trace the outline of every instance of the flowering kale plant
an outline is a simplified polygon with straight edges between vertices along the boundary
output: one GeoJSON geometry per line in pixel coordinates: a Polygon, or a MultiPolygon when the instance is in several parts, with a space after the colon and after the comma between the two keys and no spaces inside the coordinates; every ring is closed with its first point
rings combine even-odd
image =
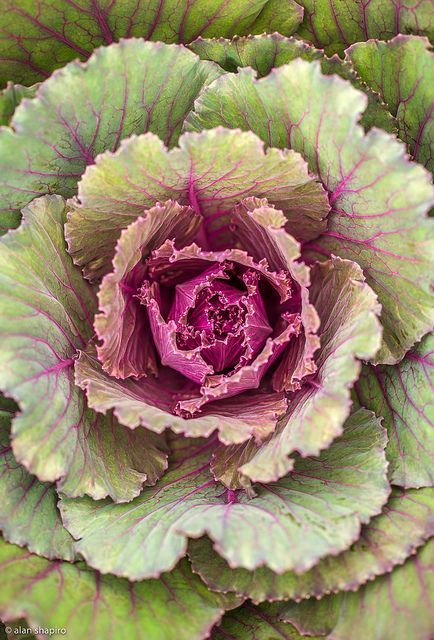
{"type": "Polygon", "coordinates": [[[429,41],[434,17],[430,0],[353,2],[276,0],[198,1],[8,0],[0,18],[0,120],[0,436],[0,613],[3,638],[65,636],[72,640],[273,640],[309,637],[338,640],[430,640],[434,634],[429,606],[432,595],[433,471],[433,235],[427,214],[432,204],[434,63],[429,41]]]}

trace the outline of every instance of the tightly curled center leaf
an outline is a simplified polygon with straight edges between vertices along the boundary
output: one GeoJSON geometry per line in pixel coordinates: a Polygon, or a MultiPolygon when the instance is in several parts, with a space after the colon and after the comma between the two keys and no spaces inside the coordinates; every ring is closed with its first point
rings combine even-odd
{"type": "Polygon", "coordinates": [[[289,254],[279,253],[279,242],[285,242],[297,257],[297,243],[284,231],[285,217],[263,200],[251,198],[225,214],[227,221],[216,233],[207,231],[201,213],[171,201],[150,209],[124,232],[118,244],[116,269],[122,257],[131,256],[128,267],[105,277],[100,294],[104,312],[97,319],[97,332],[102,344],[98,348],[98,355],[105,371],[111,376],[122,379],[133,376],[144,386],[152,384],[151,378],[165,380],[170,412],[188,419],[200,412],[204,404],[236,396],[250,390],[274,392],[284,410],[282,391],[291,391],[299,387],[301,379],[316,370],[310,358],[318,340],[314,336],[317,321],[314,315],[303,326],[302,311],[307,305],[307,268],[301,264],[292,266],[289,254]],[[232,235],[229,248],[222,251],[216,250],[222,230],[232,235]],[[265,257],[258,259],[257,252],[245,238],[250,237],[260,246],[265,235],[269,245],[260,249],[265,257]],[[307,334],[312,344],[309,353],[304,352],[307,334]],[[282,367],[282,359],[292,365],[282,367]],[[108,313],[108,304],[116,314],[108,313]]]}

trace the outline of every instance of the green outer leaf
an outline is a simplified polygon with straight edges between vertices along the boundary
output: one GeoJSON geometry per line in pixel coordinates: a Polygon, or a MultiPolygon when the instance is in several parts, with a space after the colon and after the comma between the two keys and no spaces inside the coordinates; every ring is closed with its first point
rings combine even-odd
{"type": "Polygon", "coordinates": [[[317,634],[324,635],[331,640],[394,640],[429,640],[433,637],[434,629],[432,614],[434,588],[432,567],[434,556],[434,544],[431,540],[416,555],[409,558],[404,565],[395,569],[392,573],[381,577],[363,587],[356,592],[347,592],[325,597],[318,602],[313,599],[305,600],[299,604],[288,603],[282,606],[280,618],[292,623],[305,635],[317,634]]]}
{"type": "Polygon", "coordinates": [[[243,569],[230,569],[223,559],[214,552],[210,541],[205,538],[190,541],[188,553],[194,570],[213,591],[234,592],[257,603],[266,600],[300,599],[314,596],[318,597],[333,592],[352,590],[377,576],[390,571],[395,565],[400,564],[434,533],[433,511],[434,507],[433,488],[425,489],[403,491],[395,488],[383,511],[362,528],[361,536],[353,546],[339,555],[326,557],[310,570],[300,575],[290,572],[278,575],[265,568],[260,568],[253,572],[249,572],[243,569]]]}
{"type": "Polygon", "coordinates": [[[232,39],[219,38],[215,39],[209,39],[199,38],[188,45],[188,48],[198,55],[201,59],[215,62],[227,72],[235,72],[241,67],[250,67],[257,71],[259,78],[267,75],[275,68],[286,64],[299,57],[309,61],[323,58],[323,52],[294,37],[287,38],[279,33],[268,34],[241,37],[237,36],[232,39]]]}
{"type": "MultiPolygon", "coordinates": [[[[26,87],[19,85],[15,85],[11,82],[8,82],[7,87],[0,92],[0,125],[9,125],[11,119],[16,108],[23,98],[28,97],[34,97],[37,88],[37,84],[31,87],[26,87]]],[[[18,211],[5,211],[1,213],[0,226],[0,236],[4,234],[8,229],[17,227],[20,220],[20,215],[18,211]]]]}
{"type": "Polygon", "coordinates": [[[78,349],[83,348],[94,332],[92,322],[96,306],[93,292],[66,252],[63,230],[66,214],[64,201],[58,196],[47,196],[36,200],[24,211],[24,221],[20,228],[7,234],[0,241],[0,386],[4,392],[18,402],[21,411],[12,422],[12,446],[15,458],[42,481],[58,481],[58,488],[69,496],[88,494],[97,499],[110,495],[114,500],[129,500],[138,494],[145,479],[154,482],[166,467],[166,455],[160,450],[164,446],[154,434],[150,435],[141,430],[134,433],[118,424],[111,414],[104,417],[88,409],[83,392],[75,386],[73,365],[78,349]]]}
{"type": "Polygon", "coordinates": [[[285,213],[288,219],[288,231],[298,239],[304,240],[317,237],[326,225],[324,219],[329,209],[328,201],[323,189],[309,173],[300,155],[291,151],[270,149],[265,153],[263,142],[252,133],[219,129],[184,135],[179,139],[179,147],[168,151],[160,139],[151,134],[131,138],[122,143],[118,153],[101,155],[93,166],[87,169],[78,187],[78,197],[73,203],[66,234],[71,255],[84,270],[86,277],[95,278],[110,270],[115,245],[121,231],[156,202],[172,199],[183,205],[190,204],[194,210],[204,216],[206,230],[211,232],[221,246],[212,245],[212,249],[227,248],[234,239],[218,233],[228,222],[228,212],[244,198],[251,196],[265,197],[285,213]],[[95,233],[99,243],[95,246],[95,233]]]}
{"type": "MultiPolygon", "coordinates": [[[[39,86],[36,97],[20,104],[14,114],[10,128],[0,129],[0,197],[7,221],[12,212],[20,209],[36,196],[54,192],[68,198],[76,192],[77,183],[87,165],[93,163],[96,156],[106,150],[115,150],[122,139],[135,134],[151,131],[158,135],[170,146],[176,143],[183,121],[203,87],[222,72],[217,66],[200,60],[186,48],[132,39],[97,50],[87,63],[72,62],[39,86]]],[[[1,224],[4,228],[3,215],[0,211],[1,224]]]]}
{"type": "Polygon", "coordinates": [[[416,33],[422,35],[434,36],[434,24],[432,12],[432,4],[430,0],[376,0],[365,2],[358,0],[299,0],[299,4],[305,8],[304,19],[301,27],[297,30],[297,35],[311,42],[317,47],[324,48],[328,54],[338,53],[342,54],[345,48],[352,43],[377,38],[383,40],[387,40],[400,33],[416,33]]]}
{"type": "Polygon", "coordinates": [[[316,241],[305,247],[306,254],[321,257],[333,254],[356,261],[363,267],[368,283],[376,292],[382,305],[382,321],[384,328],[384,344],[377,356],[377,362],[394,364],[430,329],[434,321],[434,307],[430,284],[434,263],[431,224],[424,216],[432,201],[433,190],[428,172],[407,159],[403,145],[384,132],[374,129],[365,136],[357,121],[366,104],[366,98],[338,76],[322,76],[319,62],[308,63],[302,60],[295,60],[256,82],[252,70],[241,69],[237,75],[229,74],[219,79],[196,101],[195,112],[190,114],[187,123],[189,129],[211,128],[220,125],[252,130],[271,146],[295,148],[308,160],[311,171],[320,177],[330,196],[332,210],[328,218],[328,230],[316,241]]]}
{"type": "Polygon", "coordinates": [[[11,119],[16,108],[24,98],[33,98],[37,92],[38,85],[34,85],[30,87],[26,87],[18,84],[14,85],[12,82],[8,82],[7,87],[0,92],[0,125],[9,125],[11,119]]]}
{"type": "Polygon", "coordinates": [[[370,412],[360,411],[349,420],[344,434],[318,459],[298,459],[294,473],[274,484],[257,486],[257,497],[251,500],[242,492],[235,499],[214,481],[209,471],[209,454],[215,444],[212,440],[206,445],[184,453],[184,459],[174,461],[168,472],[155,488],[144,490],[141,495],[128,505],[117,505],[108,500],[96,502],[86,498],[73,500],[63,498],[59,506],[64,524],[77,540],[76,549],[85,559],[87,563],[105,573],[109,572],[135,580],[158,576],[161,572],[171,570],[187,550],[187,538],[196,538],[206,533],[213,540],[216,550],[233,567],[255,568],[264,565],[279,573],[291,568],[299,572],[309,569],[323,556],[343,550],[359,537],[360,524],[380,512],[389,494],[384,453],[385,435],[377,420],[370,412]]]}
{"type": "Polygon", "coordinates": [[[429,334],[397,366],[363,366],[362,374],[355,386],[357,400],[365,407],[384,417],[383,424],[388,430],[389,441],[386,450],[386,455],[389,462],[388,470],[390,482],[403,487],[413,487],[434,486],[434,467],[433,463],[434,447],[434,405],[433,400],[434,378],[434,334],[429,334]]]}
{"type": "Polygon", "coordinates": [[[55,69],[76,58],[86,59],[97,46],[108,45],[122,38],[140,37],[145,39],[170,43],[186,43],[200,36],[207,37],[224,36],[229,38],[236,34],[258,33],[278,30],[286,35],[293,33],[302,20],[303,10],[294,0],[239,0],[229,3],[225,0],[202,0],[198,2],[170,0],[80,0],[73,2],[66,0],[5,0],[0,18],[0,85],[11,79],[18,83],[31,84],[47,77],[55,69]]]}
{"type": "MultiPolygon", "coordinates": [[[[243,33],[248,34],[261,34],[265,32],[270,33],[277,31],[282,34],[289,35],[295,32],[302,21],[304,12],[300,4],[294,0],[268,0],[253,24],[243,33]]],[[[221,32],[213,34],[216,36],[226,36],[221,32]]],[[[233,35],[242,33],[237,29],[233,35]]],[[[207,37],[211,37],[208,32],[207,37]]]]}
{"type": "Polygon", "coordinates": [[[196,53],[202,59],[213,61],[229,72],[234,72],[240,67],[250,67],[258,72],[258,77],[266,76],[274,69],[290,62],[296,58],[300,58],[307,61],[320,60],[323,73],[327,75],[336,74],[348,80],[357,88],[363,91],[368,97],[368,106],[359,121],[366,131],[375,126],[390,132],[397,132],[394,119],[377,93],[371,90],[365,83],[360,81],[351,64],[335,56],[331,58],[326,58],[323,51],[314,48],[306,43],[295,38],[287,38],[277,33],[258,36],[237,37],[231,40],[222,38],[218,39],[198,39],[189,45],[190,49],[196,53]]]}
{"type": "MultiPolygon", "coordinates": [[[[224,615],[219,625],[214,628],[211,640],[303,640],[303,638],[292,625],[280,621],[279,618],[280,607],[275,605],[265,605],[260,608],[254,606],[248,603],[241,607],[230,612],[224,615]]],[[[312,638],[309,640],[321,640],[318,638],[312,638]]]]}
{"type": "Polygon", "coordinates": [[[293,467],[293,459],[288,457],[294,450],[306,455],[316,455],[342,433],[342,426],[350,411],[350,388],[359,375],[361,365],[358,360],[372,357],[380,345],[381,329],[377,318],[379,308],[375,294],[365,282],[361,269],[356,263],[335,258],[333,260],[315,265],[311,270],[310,300],[320,317],[320,347],[315,356],[315,361],[318,369],[313,380],[302,387],[293,397],[286,415],[279,423],[271,438],[251,453],[250,459],[241,466],[239,471],[254,481],[268,482],[283,476],[293,467]]]}
{"type": "Polygon", "coordinates": [[[428,39],[400,35],[387,43],[372,41],[356,44],[346,50],[346,56],[354,66],[357,72],[367,85],[380,94],[396,118],[399,128],[399,137],[406,142],[413,157],[430,170],[434,172],[434,82],[434,57],[428,39]]]}
{"type": "Polygon", "coordinates": [[[111,576],[102,576],[82,564],[47,561],[0,540],[0,566],[2,574],[2,588],[0,592],[0,615],[4,621],[25,617],[30,627],[65,628],[70,639],[89,638],[96,640],[107,640],[114,637],[119,640],[202,640],[221,617],[225,609],[238,605],[235,597],[211,593],[200,580],[192,574],[187,562],[183,561],[173,572],[158,580],[134,583],[111,576]]]}
{"type": "Polygon", "coordinates": [[[0,413],[0,529],[7,540],[21,546],[25,545],[33,552],[49,558],[61,558],[67,560],[74,560],[73,539],[63,527],[57,507],[58,498],[53,485],[40,482],[15,461],[10,445],[9,431],[12,414],[7,418],[0,413]]]}

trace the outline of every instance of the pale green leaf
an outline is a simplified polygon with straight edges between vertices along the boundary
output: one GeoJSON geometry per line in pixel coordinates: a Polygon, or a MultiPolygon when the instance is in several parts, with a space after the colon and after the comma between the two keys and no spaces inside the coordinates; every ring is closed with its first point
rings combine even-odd
{"type": "Polygon", "coordinates": [[[384,431],[370,412],[360,411],[350,419],[342,437],[318,458],[298,459],[293,473],[273,484],[256,486],[256,498],[250,499],[242,492],[234,495],[215,482],[209,471],[209,457],[213,444],[184,448],[155,488],[145,488],[140,496],[127,505],[115,504],[108,500],[97,502],[87,499],[64,499],[59,503],[64,525],[78,541],[75,547],[89,565],[102,571],[136,580],[156,576],[173,568],[179,559],[186,554],[188,538],[196,538],[206,533],[213,540],[215,549],[233,568],[240,567],[251,569],[266,566],[279,573],[291,569],[301,572],[310,568],[323,556],[343,550],[359,537],[361,524],[380,512],[390,490],[386,478],[384,431]]]}
{"type": "MultiPolygon", "coordinates": [[[[351,409],[350,388],[359,375],[361,365],[359,360],[372,357],[380,345],[381,333],[377,315],[379,311],[376,296],[365,282],[360,268],[352,262],[335,258],[331,261],[317,264],[311,271],[310,300],[320,317],[320,347],[315,355],[315,361],[318,369],[313,379],[307,382],[292,398],[286,415],[280,421],[271,437],[263,444],[250,451],[248,460],[237,461],[235,446],[226,453],[223,449],[217,453],[227,461],[227,467],[242,464],[238,472],[254,481],[268,482],[283,476],[293,467],[293,459],[288,457],[294,450],[306,455],[316,455],[328,446],[332,440],[342,432],[343,424],[351,409]]],[[[239,450],[242,456],[246,455],[240,445],[239,450]]]]}
{"type": "Polygon", "coordinates": [[[430,488],[406,491],[395,489],[380,515],[374,518],[362,528],[361,536],[350,548],[339,555],[326,557],[310,570],[300,575],[290,571],[279,575],[265,568],[259,568],[252,572],[242,569],[230,569],[226,562],[213,550],[211,542],[205,538],[190,541],[189,554],[193,568],[213,591],[234,592],[257,603],[266,600],[300,599],[314,596],[319,597],[332,592],[354,590],[359,586],[379,575],[389,572],[396,565],[400,564],[434,533],[434,490],[430,488]]]}
{"type": "Polygon", "coordinates": [[[356,261],[363,268],[368,283],[376,292],[382,305],[382,322],[385,330],[383,346],[375,359],[379,362],[394,364],[430,329],[434,320],[434,302],[430,286],[434,265],[432,222],[424,217],[432,202],[433,190],[428,172],[407,158],[404,145],[386,133],[374,128],[366,136],[357,122],[366,105],[366,97],[338,76],[322,76],[318,60],[311,63],[298,59],[270,73],[267,77],[256,81],[253,70],[241,69],[238,74],[228,74],[219,79],[196,101],[195,110],[188,118],[188,129],[210,128],[220,125],[253,130],[269,145],[298,150],[308,162],[311,170],[321,179],[329,194],[332,210],[328,217],[328,229],[321,237],[305,246],[305,256],[324,258],[333,254],[356,261]]]}
{"type": "Polygon", "coordinates": [[[228,224],[228,214],[242,199],[252,196],[265,197],[288,217],[287,229],[296,239],[304,240],[316,237],[324,228],[329,205],[323,189],[309,173],[300,155],[294,152],[270,149],[265,153],[263,143],[253,133],[218,129],[197,134],[185,134],[180,138],[178,147],[168,151],[160,139],[150,134],[132,138],[122,143],[118,153],[101,155],[94,166],[88,168],[78,186],[78,196],[73,203],[66,232],[70,251],[76,263],[83,267],[86,277],[97,278],[110,270],[115,244],[122,230],[156,203],[172,199],[182,205],[189,204],[195,212],[204,215],[205,232],[215,237],[213,249],[227,249],[234,240],[232,234],[223,233],[228,224]]]}
{"type": "Polygon", "coordinates": [[[15,111],[10,127],[0,129],[0,194],[1,200],[0,223],[4,228],[13,211],[19,210],[36,196],[53,193],[68,197],[76,193],[77,183],[86,167],[94,162],[97,155],[107,150],[114,151],[122,139],[151,130],[169,145],[176,144],[184,119],[203,87],[222,72],[216,65],[203,61],[185,48],[132,39],[97,50],[86,63],[72,62],[40,85],[34,99],[22,102],[15,111]]]}
{"type": "Polygon", "coordinates": [[[15,461],[11,448],[9,435],[12,412],[7,417],[7,412],[3,408],[3,399],[0,398],[0,529],[7,540],[21,546],[26,546],[33,552],[49,558],[62,558],[66,560],[74,560],[73,539],[63,527],[57,507],[58,497],[52,484],[42,483],[28,473],[20,464],[15,461]]]}
{"type": "Polygon", "coordinates": [[[0,241],[0,387],[10,397],[18,402],[20,409],[12,424],[12,446],[15,458],[42,481],[58,481],[58,488],[68,495],[92,495],[96,500],[109,495],[116,500],[129,500],[138,494],[144,481],[154,483],[167,466],[162,438],[141,430],[133,432],[120,425],[112,415],[101,416],[88,408],[84,394],[75,384],[73,366],[79,349],[83,349],[93,333],[93,316],[96,306],[93,292],[66,252],[63,230],[66,214],[64,201],[58,196],[47,196],[36,200],[24,211],[24,221],[20,228],[7,234],[0,241]]]}

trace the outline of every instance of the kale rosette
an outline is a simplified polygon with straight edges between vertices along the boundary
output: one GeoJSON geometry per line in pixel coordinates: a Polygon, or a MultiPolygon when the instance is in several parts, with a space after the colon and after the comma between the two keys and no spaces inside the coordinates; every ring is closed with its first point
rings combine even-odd
{"type": "MultiPolygon", "coordinates": [[[[278,34],[209,40],[205,36],[234,36],[220,15],[221,31],[198,31],[196,17],[177,26],[187,37],[158,36],[171,44],[128,38],[90,52],[82,40],[84,62],[72,61],[33,88],[8,87],[1,96],[0,195],[3,234],[0,240],[0,421],[1,566],[6,578],[0,593],[0,614],[12,633],[23,617],[29,627],[65,628],[71,638],[131,638],[157,640],[244,638],[429,639],[431,630],[426,600],[432,536],[432,408],[433,242],[428,211],[432,204],[430,123],[426,116],[431,88],[420,79],[433,65],[426,38],[400,35],[387,42],[370,40],[351,45],[340,60],[304,42],[278,34]],[[402,92],[392,89],[383,69],[394,67],[402,92]]],[[[263,1],[256,14],[240,15],[241,33],[264,30],[272,13],[263,1]]],[[[293,3],[294,20],[288,28],[311,40],[300,6],[293,3]]],[[[340,39],[327,42],[318,30],[314,44],[343,53],[340,39]]],[[[42,43],[31,55],[51,72],[42,43]]],[[[42,80],[33,67],[31,81],[42,80]]]]}

